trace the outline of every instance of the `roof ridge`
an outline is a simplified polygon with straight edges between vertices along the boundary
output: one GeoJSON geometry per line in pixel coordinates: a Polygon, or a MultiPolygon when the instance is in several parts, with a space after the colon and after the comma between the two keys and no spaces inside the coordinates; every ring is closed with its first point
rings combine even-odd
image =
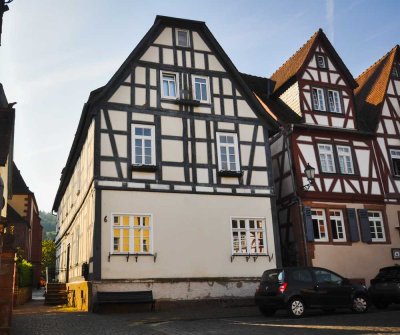
{"type": "Polygon", "coordinates": [[[315,39],[318,34],[323,33],[323,32],[322,28],[319,28],[301,47],[295,52],[293,53],[291,57],[289,57],[274,73],[270,76],[271,80],[273,76],[278,72],[290,61],[299,53],[299,51],[303,49],[306,45],[310,43],[312,39],[315,39]]]}

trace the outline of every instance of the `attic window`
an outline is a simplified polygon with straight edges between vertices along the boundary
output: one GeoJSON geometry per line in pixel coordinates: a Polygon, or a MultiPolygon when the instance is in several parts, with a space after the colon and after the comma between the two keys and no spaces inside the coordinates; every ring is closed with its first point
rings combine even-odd
{"type": "Polygon", "coordinates": [[[399,73],[397,67],[394,66],[392,69],[392,76],[395,77],[399,77],[399,73]]]}
{"type": "Polygon", "coordinates": [[[316,56],[317,60],[317,64],[318,68],[326,69],[324,68],[326,68],[326,61],[325,56],[321,55],[318,55],[316,56]]]}
{"type": "Polygon", "coordinates": [[[176,33],[177,41],[177,45],[181,47],[188,47],[190,46],[189,41],[189,31],[185,30],[182,30],[178,29],[176,33]]]}

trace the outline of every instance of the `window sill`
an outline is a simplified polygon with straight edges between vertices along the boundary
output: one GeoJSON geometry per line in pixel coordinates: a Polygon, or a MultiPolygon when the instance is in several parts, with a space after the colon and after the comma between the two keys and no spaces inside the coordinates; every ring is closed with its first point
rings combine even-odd
{"type": "Polygon", "coordinates": [[[157,257],[157,253],[113,253],[109,252],[108,258],[108,262],[110,262],[111,255],[112,256],[125,256],[128,263],[130,256],[134,257],[136,262],[137,262],[139,257],[144,256],[148,256],[153,257],[155,264],[157,257]]]}
{"type": "Polygon", "coordinates": [[[224,170],[220,170],[219,172],[218,170],[218,175],[222,177],[242,177],[243,175],[243,171],[236,171],[224,170]]]}
{"type": "Polygon", "coordinates": [[[132,165],[132,171],[136,171],[151,172],[155,172],[158,168],[158,166],[156,165],[132,165]]]}
{"type": "Polygon", "coordinates": [[[328,111],[315,110],[313,109],[312,111],[317,114],[323,115],[327,115],[339,117],[345,118],[345,114],[342,112],[340,113],[328,111]]]}
{"type": "Polygon", "coordinates": [[[247,263],[251,257],[252,258],[255,263],[257,259],[259,257],[268,257],[268,258],[270,262],[273,258],[273,253],[270,257],[270,255],[266,253],[233,253],[230,258],[231,262],[233,262],[234,258],[237,257],[245,257],[247,263]]]}

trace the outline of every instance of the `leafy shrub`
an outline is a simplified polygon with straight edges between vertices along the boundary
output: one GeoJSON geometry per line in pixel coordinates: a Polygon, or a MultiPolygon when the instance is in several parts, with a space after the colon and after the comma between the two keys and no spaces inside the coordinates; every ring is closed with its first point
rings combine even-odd
{"type": "Polygon", "coordinates": [[[33,278],[33,265],[24,259],[22,259],[17,265],[19,287],[27,287],[32,286],[33,278]]]}

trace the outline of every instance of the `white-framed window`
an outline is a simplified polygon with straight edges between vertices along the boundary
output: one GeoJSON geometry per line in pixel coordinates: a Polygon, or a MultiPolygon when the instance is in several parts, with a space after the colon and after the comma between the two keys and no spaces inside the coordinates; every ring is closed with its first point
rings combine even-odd
{"type": "Polygon", "coordinates": [[[178,97],[178,86],[179,88],[178,82],[178,78],[176,73],[162,71],[161,74],[162,87],[161,89],[163,98],[172,99],[177,99],[178,97]]]}
{"type": "Polygon", "coordinates": [[[266,254],[266,241],[265,218],[243,218],[231,217],[232,243],[232,254],[266,254]]]}
{"type": "Polygon", "coordinates": [[[325,214],[325,210],[323,209],[313,209],[312,207],[311,212],[314,235],[314,240],[318,242],[324,242],[328,241],[328,235],[326,219],[325,214]]]}
{"type": "Polygon", "coordinates": [[[133,165],[156,165],[155,152],[155,126],[151,125],[134,124],[132,127],[132,161],[133,165]]]}
{"type": "Polygon", "coordinates": [[[192,84],[193,88],[193,94],[194,100],[197,100],[201,102],[209,102],[209,81],[207,77],[197,76],[193,76],[192,84]]]}
{"type": "Polygon", "coordinates": [[[394,175],[399,176],[400,176],[400,149],[390,149],[390,156],[392,161],[393,171],[394,175]]]}
{"type": "Polygon", "coordinates": [[[324,94],[324,90],[320,88],[312,88],[312,90],[313,106],[314,110],[322,111],[326,111],[325,99],[324,94]]]}
{"type": "Polygon", "coordinates": [[[351,148],[349,146],[345,146],[337,145],[336,147],[338,155],[338,159],[339,163],[340,171],[343,174],[354,174],[354,168],[352,158],[351,148]]]}
{"type": "Polygon", "coordinates": [[[177,45],[181,47],[189,47],[190,45],[189,32],[188,30],[178,29],[176,31],[176,37],[177,45]]]}
{"type": "Polygon", "coordinates": [[[338,113],[342,113],[341,102],[340,95],[338,91],[334,90],[328,90],[328,94],[329,110],[331,112],[338,113]]]}
{"type": "Polygon", "coordinates": [[[153,249],[152,242],[152,214],[133,214],[113,213],[112,215],[111,250],[114,254],[122,253],[125,254],[129,253],[132,254],[136,253],[141,254],[151,254],[153,249]]]}
{"type": "Polygon", "coordinates": [[[317,55],[317,64],[318,68],[326,68],[326,64],[325,57],[322,55],[317,55]]]}
{"type": "Polygon", "coordinates": [[[216,137],[217,135],[217,143],[218,161],[219,171],[240,171],[240,164],[239,155],[237,134],[233,133],[227,133],[217,132],[216,137]]]}
{"type": "Polygon", "coordinates": [[[328,144],[318,144],[318,148],[320,161],[321,165],[321,171],[327,173],[334,173],[336,172],[335,167],[333,151],[333,149],[332,145],[328,144]]]}
{"type": "Polygon", "coordinates": [[[329,209],[329,217],[332,235],[332,240],[335,242],[341,242],[346,241],[346,235],[342,210],[333,209],[329,209]]]}
{"type": "Polygon", "coordinates": [[[382,212],[380,211],[369,211],[368,209],[368,216],[370,229],[371,237],[371,241],[374,242],[385,242],[386,240],[382,212]]]}

